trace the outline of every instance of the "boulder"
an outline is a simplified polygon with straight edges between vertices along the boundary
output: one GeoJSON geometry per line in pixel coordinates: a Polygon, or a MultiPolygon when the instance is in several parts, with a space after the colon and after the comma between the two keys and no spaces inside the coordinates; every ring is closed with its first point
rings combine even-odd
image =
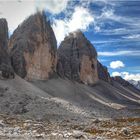
{"type": "Polygon", "coordinates": [[[33,15],[32,15],[27,19],[20,25],[18,27],[14,32],[10,39],[9,45],[12,64],[12,65],[16,74],[23,78],[27,79],[28,80],[45,80],[49,78],[55,72],[56,68],[56,56],[57,44],[55,36],[53,31],[50,25],[49,21],[47,21],[46,16],[44,12],[39,12],[33,15]]]}
{"type": "Polygon", "coordinates": [[[65,38],[60,45],[60,46],[58,49],[58,56],[57,71],[59,75],[63,78],[67,78],[71,80],[73,80],[84,83],[85,84],[93,84],[97,82],[98,81],[97,64],[97,53],[94,47],[93,46],[87,39],[82,32],[78,30],[72,33],[71,33],[67,36],[65,38]]]}
{"type": "Polygon", "coordinates": [[[6,19],[2,19],[4,18],[0,19],[0,76],[4,78],[14,78],[14,72],[12,67],[11,66],[11,62],[10,57],[8,53],[8,45],[7,47],[8,41],[8,27],[6,19]]]}

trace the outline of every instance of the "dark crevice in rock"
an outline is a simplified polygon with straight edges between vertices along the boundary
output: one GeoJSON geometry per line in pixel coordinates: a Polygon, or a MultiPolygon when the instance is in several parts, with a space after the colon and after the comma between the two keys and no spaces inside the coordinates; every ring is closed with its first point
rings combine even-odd
{"type": "Polygon", "coordinates": [[[0,77],[7,78],[14,78],[14,73],[13,69],[11,65],[11,61],[10,58],[8,51],[8,46],[7,48],[8,44],[8,28],[7,21],[4,19],[0,19],[0,73],[1,71],[0,77]]]}

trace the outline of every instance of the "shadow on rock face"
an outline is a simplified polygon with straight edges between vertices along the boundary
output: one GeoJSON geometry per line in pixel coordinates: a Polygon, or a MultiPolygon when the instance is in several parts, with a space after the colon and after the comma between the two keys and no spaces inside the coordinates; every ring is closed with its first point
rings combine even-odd
{"type": "Polygon", "coordinates": [[[8,30],[7,21],[4,19],[0,19],[0,77],[3,78],[14,78],[14,73],[13,69],[11,65],[11,62],[10,57],[8,53],[8,45],[7,47],[8,43],[8,30]]]}

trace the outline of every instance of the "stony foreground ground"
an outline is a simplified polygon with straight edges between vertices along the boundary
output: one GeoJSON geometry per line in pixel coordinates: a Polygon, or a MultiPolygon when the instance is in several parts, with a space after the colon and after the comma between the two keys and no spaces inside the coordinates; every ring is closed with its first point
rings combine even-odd
{"type": "Polygon", "coordinates": [[[139,140],[140,138],[140,118],[130,118],[110,119],[103,120],[97,119],[90,120],[89,123],[85,124],[86,123],[82,122],[79,124],[74,124],[72,123],[68,120],[64,120],[61,122],[54,123],[47,120],[42,120],[44,121],[38,120],[26,120],[13,117],[6,116],[4,115],[0,115],[0,138],[1,140],[8,139],[18,139],[18,140],[22,139],[26,140],[30,139],[50,139],[54,140],[71,139],[87,139],[92,140],[90,139],[97,140],[102,140],[106,139],[111,140],[116,139],[123,140],[128,139],[139,140]]]}

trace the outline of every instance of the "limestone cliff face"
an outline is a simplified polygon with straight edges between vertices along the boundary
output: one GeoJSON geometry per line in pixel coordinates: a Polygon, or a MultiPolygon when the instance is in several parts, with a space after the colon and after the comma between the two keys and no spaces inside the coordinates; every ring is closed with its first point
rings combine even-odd
{"type": "Polygon", "coordinates": [[[103,80],[110,83],[111,82],[111,78],[109,73],[107,67],[103,66],[98,60],[97,65],[98,71],[98,75],[99,79],[103,80]]]}
{"type": "Polygon", "coordinates": [[[71,80],[75,80],[81,82],[82,82],[85,84],[93,84],[97,82],[98,81],[97,64],[97,53],[95,49],[92,45],[86,38],[81,31],[75,31],[77,32],[70,33],[64,40],[60,45],[59,49],[58,50],[58,57],[57,70],[58,74],[62,77],[67,78],[71,80]]]}
{"type": "Polygon", "coordinates": [[[57,45],[55,36],[50,24],[46,19],[46,17],[44,13],[35,13],[37,14],[31,16],[20,25],[18,27],[14,32],[10,39],[9,46],[9,47],[11,51],[11,59],[14,70],[20,77],[30,80],[34,79],[45,80],[49,78],[49,76],[53,74],[56,69],[56,53],[57,45]]]}
{"type": "Polygon", "coordinates": [[[8,53],[8,49],[7,45],[8,41],[8,28],[7,21],[4,19],[0,19],[0,70],[1,74],[0,75],[5,78],[12,78],[14,77],[14,73],[12,68],[11,65],[11,61],[8,53]]]}

